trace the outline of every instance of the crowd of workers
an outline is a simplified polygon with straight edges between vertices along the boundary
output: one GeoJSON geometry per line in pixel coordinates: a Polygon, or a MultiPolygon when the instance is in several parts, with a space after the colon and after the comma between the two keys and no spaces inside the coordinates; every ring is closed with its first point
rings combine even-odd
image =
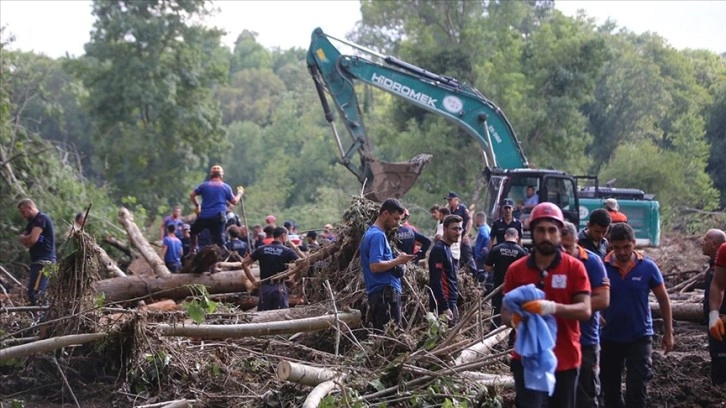
{"type": "MultiPolygon", "coordinates": [[[[500,202],[501,217],[488,226],[485,213],[476,213],[473,222],[467,209],[454,191],[446,194],[447,205],[431,207],[431,215],[437,222],[433,241],[408,223],[409,213],[395,198],[382,202],[376,220],[363,235],[359,250],[369,308],[369,320],[373,330],[384,330],[388,324],[401,325],[401,282],[409,262],[428,260],[430,311],[446,318],[451,326],[458,321],[459,272],[470,271],[486,292],[504,287],[492,297],[493,326],[506,325],[517,329],[511,368],[515,381],[516,403],[518,407],[593,407],[602,399],[605,407],[644,407],[647,403],[647,384],[652,375],[651,359],[654,331],[648,297],[652,291],[658,302],[663,319],[662,349],[668,354],[674,347],[671,309],[662,274],[654,262],[635,250],[635,237],[625,215],[619,212],[616,199],[607,199],[603,208],[591,212],[586,228],[578,233],[576,226],[566,221],[560,208],[550,202],[537,203],[536,194],[528,189],[526,202],[517,207],[511,199],[500,202]],[[523,224],[514,215],[514,211],[527,211],[533,247],[529,253],[521,246],[523,224]],[[385,234],[396,228],[396,256],[385,234]],[[625,395],[621,390],[621,377],[626,366],[625,395]],[[475,226],[474,246],[469,236],[475,226]]],[[[242,197],[244,190],[238,186],[236,196],[223,180],[223,167],[216,165],[210,169],[210,177],[189,194],[197,216],[191,225],[183,223],[179,206],[163,221],[161,255],[170,272],[180,272],[183,259],[195,255],[201,242],[215,244],[238,256],[249,280],[257,281],[248,268],[256,261],[260,266],[258,310],[288,308],[288,294],[284,279],[275,279],[293,262],[320,245],[316,231],[308,232],[303,241],[291,220],[278,227],[274,214],[265,218],[266,226],[256,225],[251,235],[231,209],[242,197]]],[[[710,259],[703,313],[708,322],[712,383],[726,385],[726,329],[720,314],[726,314],[726,233],[712,228],[701,238],[703,253],[710,259]]],[[[18,211],[28,222],[19,242],[29,249],[31,259],[28,298],[33,306],[49,282],[42,270],[56,261],[53,221],[28,198],[19,202],[18,211]]],[[[331,225],[324,226],[322,240],[335,240],[331,225]]],[[[82,213],[77,215],[72,229],[81,229],[85,221],[82,213]]]]}

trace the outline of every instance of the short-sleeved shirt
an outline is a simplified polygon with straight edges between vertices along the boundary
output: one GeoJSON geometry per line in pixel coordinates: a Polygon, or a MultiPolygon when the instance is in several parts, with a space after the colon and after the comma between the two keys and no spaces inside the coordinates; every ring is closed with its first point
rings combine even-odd
{"type": "Polygon", "coordinates": [[[182,244],[181,240],[175,236],[166,235],[163,240],[163,245],[167,247],[167,249],[164,255],[164,262],[169,263],[180,264],[183,251],[182,244]]]}
{"type": "Polygon", "coordinates": [[[722,243],[719,248],[715,259],[714,265],[720,267],[726,267],[726,243],[722,243]]]}
{"type": "Polygon", "coordinates": [[[25,234],[30,234],[33,229],[37,227],[42,230],[35,244],[29,248],[31,262],[47,261],[56,262],[56,257],[54,227],[52,221],[48,215],[42,212],[38,212],[34,218],[28,222],[25,230],[25,234]]]}
{"type": "MultiPolygon", "coordinates": [[[[605,290],[609,288],[609,284],[607,280],[607,275],[601,258],[595,253],[579,246],[577,246],[579,253],[577,257],[584,265],[587,272],[591,287],[593,293],[599,290],[605,290]]],[[[599,336],[599,311],[593,311],[589,319],[580,322],[580,327],[581,333],[580,342],[582,346],[598,345],[600,341],[599,336]]]]}
{"type": "Polygon", "coordinates": [[[578,245],[589,251],[593,252],[602,258],[608,253],[608,242],[606,238],[602,238],[599,243],[594,242],[589,236],[586,232],[587,229],[581,230],[578,235],[578,245]]]}
{"type": "Polygon", "coordinates": [[[392,251],[385,234],[386,233],[373,223],[368,229],[363,237],[359,248],[361,265],[367,294],[370,295],[384,289],[387,286],[392,286],[397,293],[402,293],[402,288],[400,280],[392,274],[391,270],[375,273],[370,270],[370,264],[394,259],[392,251]]]}
{"type": "Polygon", "coordinates": [[[231,239],[224,244],[227,250],[235,252],[242,257],[246,255],[248,248],[248,243],[240,239],[231,239]]]}
{"type": "Polygon", "coordinates": [[[175,225],[175,234],[180,240],[183,236],[183,230],[184,222],[181,218],[175,219],[171,216],[166,216],[163,221],[163,226],[164,234],[166,234],[166,228],[171,224],[175,225]]]}
{"type": "Polygon", "coordinates": [[[252,261],[258,261],[260,268],[260,279],[266,279],[287,269],[287,264],[293,262],[299,258],[296,252],[277,241],[274,241],[270,244],[257,248],[251,255],[252,261]]]}
{"type": "Polygon", "coordinates": [[[433,297],[440,313],[449,308],[448,304],[458,301],[458,280],[454,260],[451,253],[450,245],[439,239],[435,244],[431,250],[428,261],[429,269],[429,285],[431,289],[430,297],[433,297]]]}
{"type": "MultiPolygon", "coordinates": [[[[541,280],[542,272],[537,266],[535,260],[536,253],[517,260],[509,268],[506,273],[504,285],[504,294],[518,287],[529,284],[535,284],[545,292],[545,299],[564,304],[572,304],[574,296],[581,294],[589,294],[591,289],[585,268],[582,262],[571,256],[558,251],[552,263],[546,270],[546,276],[541,280]]],[[[579,321],[567,319],[555,316],[557,324],[557,337],[554,352],[558,361],[556,372],[578,368],[581,364],[580,327],[579,321]]],[[[520,359],[519,355],[513,353],[513,358],[520,359]]]]}
{"type": "Polygon", "coordinates": [[[469,212],[467,208],[463,203],[459,203],[453,210],[450,206],[449,209],[451,214],[460,216],[462,219],[461,227],[465,229],[462,233],[462,237],[466,232],[466,228],[468,225],[470,219],[469,212]]]}
{"type": "Polygon", "coordinates": [[[497,245],[496,245],[488,255],[484,263],[487,266],[491,266],[494,274],[494,287],[497,287],[505,282],[505,274],[510,265],[519,259],[527,255],[527,251],[516,243],[511,241],[506,241],[497,245]]]}
{"type": "Polygon", "coordinates": [[[611,287],[609,307],[602,312],[603,316],[606,322],[601,331],[601,339],[606,340],[624,342],[630,342],[644,336],[650,336],[654,334],[649,298],[650,291],[664,283],[661,272],[652,260],[635,251],[635,263],[630,271],[621,271],[615,264],[615,256],[612,251],[603,259],[611,287]]]}
{"type": "Polygon", "coordinates": [[[234,198],[231,188],[229,185],[219,180],[210,180],[200,184],[195,188],[194,192],[202,197],[201,210],[198,218],[207,219],[221,216],[219,213],[226,214],[227,206],[227,202],[231,202],[234,198]]]}
{"type": "Polygon", "coordinates": [[[504,243],[505,239],[504,236],[507,229],[514,228],[518,231],[519,235],[518,239],[521,239],[523,235],[523,229],[521,221],[513,217],[511,222],[508,223],[502,218],[497,219],[492,226],[492,238],[496,240],[496,244],[504,243]]]}
{"type": "Polygon", "coordinates": [[[530,197],[525,198],[524,203],[525,207],[531,208],[532,207],[536,206],[539,202],[539,198],[537,194],[534,194],[530,197]]]}
{"type": "Polygon", "coordinates": [[[486,223],[478,228],[474,250],[474,257],[477,262],[483,262],[486,258],[489,243],[491,235],[491,229],[486,223]]]}

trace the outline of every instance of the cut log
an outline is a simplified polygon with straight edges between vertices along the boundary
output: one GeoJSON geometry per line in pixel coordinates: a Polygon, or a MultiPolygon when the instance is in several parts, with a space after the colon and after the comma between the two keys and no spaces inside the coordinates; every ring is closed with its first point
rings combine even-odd
{"type": "Polygon", "coordinates": [[[153,269],[145,259],[139,255],[139,257],[135,257],[127,267],[127,271],[129,275],[138,276],[155,277],[153,269]]]}
{"type": "Polygon", "coordinates": [[[311,366],[288,361],[281,361],[276,368],[276,374],[278,379],[282,381],[288,381],[310,386],[315,386],[323,382],[332,380],[339,377],[343,374],[329,369],[311,366]]]}
{"type": "Polygon", "coordinates": [[[514,388],[514,380],[513,376],[509,375],[505,375],[485,373],[478,372],[472,371],[467,371],[459,374],[464,378],[479,382],[488,387],[495,386],[499,386],[505,388],[514,388]]]}
{"type": "Polygon", "coordinates": [[[179,310],[179,307],[175,301],[170,299],[166,299],[161,301],[156,302],[143,306],[142,309],[155,312],[172,311],[179,310]]]}
{"type": "Polygon", "coordinates": [[[80,334],[55,337],[17,346],[0,349],[0,361],[17,357],[21,357],[37,353],[55,350],[66,346],[82,344],[102,339],[107,336],[107,333],[93,333],[91,334],[80,334]]]}
{"type": "Polygon", "coordinates": [[[168,278],[137,276],[131,276],[124,278],[114,278],[102,280],[93,284],[95,296],[104,292],[106,303],[130,300],[156,294],[159,298],[182,299],[193,294],[187,286],[197,284],[205,286],[210,294],[216,293],[239,292],[246,290],[245,283],[248,281],[243,271],[229,271],[212,274],[170,274],[168,278]]]}
{"type": "Polygon", "coordinates": [[[210,272],[220,260],[222,250],[216,245],[209,245],[202,248],[191,260],[185,261],[184,265],[181,271],[183,273],[199,273],[210,272]]]}
{"type": "Polygon", "coordinates": [[[275,321],[283,321],[320,316],[328,312],[329,307],[318,305],[311,305],[309,306],[305,306],[290,308],[257,312],[252,315],[251,323],[261,323],[275,321]]]}
{"type": "Polygon", "coordinates": [[[127,244],[116,238],[111,236],[110,236],[103,238],[103,242],[104,242],[116,248],[121,251],[126,255],[130,257],[132,256],[131,251],[127,244]]]}
{"type": "MultiPolygon", "coordinates": [[[[318,317],[279,322],[256,323],[233,325],[177,325],[161,324],[155,325],[163,336],[176,336],[202,338],[208,339],[239,338],[256,336],[290,334],[301,332],[311,332],[325,330],[335,326],[336,320],[336,315],[328,315],[318,317]]],[[[357,310],[352,310],[348,312],[341,313],[337,316],[339,320],[344,322],[351,327],[358,327],[361,322],[361,313],[357,310]]]]}
{"type": "MultiPolygon", "coordinates": [[[[700,303],[686,303],[672,302],[671,307],[673,319],[676,320],[696,322],[701,322],[704,318],[703,305],[700,303]]],[[[654,318],[662,318],[662,317],[658,303],[650,303],[652,314],[654,318]]]]}
{"type": "Polygon", "coordinates": [[[459,365],[465,364],[476,360],[482,357],[482,356],[490,354],[491,348],[495,345],[508,338],[512,328],[507,328],[506,326],[502,326],[487,334],[490,335],[481,341],[462,351],[460,355],[455,359],[454,364],[459,365]]]}
{"type": "Polygon", "coordinates": [[[120,277],[126,277],[126,275],[110,257],[104,249],[100,246],[94,242],[92,247],[92,251],[96,253],[104,268],[108,272],[113,276],[120,277]]]}
{"type": "Polygon", "coordinates": [[[341,376],[341,377],[334,380],[327,381],[317,385],[308,395],[301,408],[318,408],[323,398],[340,387],[340,385],[345,378],[345,376],[341,376]]]}
{"type": "Polygon", "coordinates": [[[151,266],[156,276],[163,277],[171,276],[171,274],[158,254],[150,245],[134,222],[133,216],[127,209],[122,207],[119,211],[119,220],[126,230],[130,240],[135,247],[139,250],[142,256],[151,266]]]}

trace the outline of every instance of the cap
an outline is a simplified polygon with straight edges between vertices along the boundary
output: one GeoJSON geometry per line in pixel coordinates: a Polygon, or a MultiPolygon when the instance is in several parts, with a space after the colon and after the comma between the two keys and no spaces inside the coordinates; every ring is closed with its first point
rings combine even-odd
{"type": "Polygon", "coordinates": [[[283,224],[283,226],[289,230],[292,228],[293,224],[293,222],[289,220],[286,220],[283,224]]]}
{"type": "Polygon", "coordinates": [[[505,199],[501,201],[501,207],[514,207],[514,201],[508,198],[505,199]]]}
{"type": "Polygon", "coordinates": [[[450,191],[446,197],[443,198],[448,199],[457,198],[459,197],[458,194],[452,191],[450,191]]]}
{"type": "Polygon", "coordinates": [[[616,199],[612,198],[608,198],[604,203],[604,207],[613,211],[617,211],[619,210],[619,206],[616,199]]]}

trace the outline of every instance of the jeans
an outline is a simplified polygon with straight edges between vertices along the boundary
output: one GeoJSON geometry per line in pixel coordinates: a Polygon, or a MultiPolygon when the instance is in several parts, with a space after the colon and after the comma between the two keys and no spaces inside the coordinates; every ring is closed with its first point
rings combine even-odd
{"type": "Polygon", "coordinates": [[[646,407],[647,403],[647,385],[652,375],[652,336],[645,336],[628,343],[603,340],[601,342],[601,380],[604,397],[604,404],[606,408],[627,408],[646,407]],[[624,364],[626,372],[626,387],[625,398],[623,398],[621,390],[621,379],[624,364]]]}
{"type": "Polygon", "coordinates": [[[577,408],[595,408],[599,407],[600,382],[599,375],[600,371],[599,364],[599,359],[600,347],[598,343],[594,345],[582,345],[582,361],[578,381],[576,404],[577,408]]]}
{"type": "Polygon", "coordinates": [[[524,370],[520,360],[513,359],[510,366],[515,380],[515,406],[519,408],[542,408],[546,407],[555,408],[575,408],[575,398],[578,374],[577,368],[555,372],[556,383],[553,395],[549,398],[546,392],[537,391],[531,390],[526,388],[524,382],[524,370]]]}
{"type": "Polygon", "coordinates": [[[368,300],[371,317],[371,321],[373,328],[382,331],[385,326],[389,321],[393,320],[399,327],[401,323],[401,295],[394,290],[392,286],[386,286],[384,289],[368,294],[368,300]]]}
{"type": "Polygon", "coordinates": [[[42,270],[48,263],[32,263],[30,266],[30,275],[27,289],[27,293],[30,304],[34,306],[38,304],[38,299],[45,291],[49,282],[48,276],[43,275],[42,270]]]}

